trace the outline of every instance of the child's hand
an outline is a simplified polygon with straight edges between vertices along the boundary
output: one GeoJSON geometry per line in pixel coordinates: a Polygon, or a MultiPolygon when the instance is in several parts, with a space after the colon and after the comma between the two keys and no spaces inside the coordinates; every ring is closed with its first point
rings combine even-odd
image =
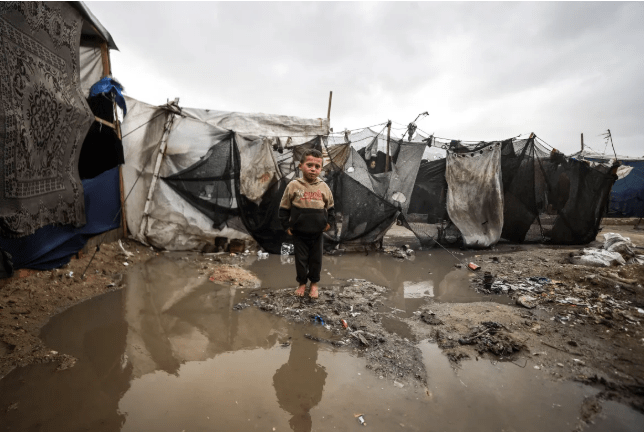
{"type": "Polygon", "coordinates": [[[324,231],[324,232],[328,231],[331,227],[330,224],[327,223],[325,228],[324,231]]]}
{"type": "Polygon", "coordinates": [[[293,235],[290,228],[289,227],[286,231],[288,235],[292,236],[293,235]]]}

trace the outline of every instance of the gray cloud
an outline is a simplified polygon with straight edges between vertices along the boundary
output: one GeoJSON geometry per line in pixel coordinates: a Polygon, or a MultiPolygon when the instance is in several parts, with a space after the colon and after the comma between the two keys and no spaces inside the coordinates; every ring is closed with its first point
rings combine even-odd
{"type": "Polygon", "coordinates": [[[122,80],[131,96],[156,104],[178,95],[184,105],[226,110],[279,113],[309,117],[325,117],[329,89],[334,91],[332,124],[336,130],[376,124],[391,119],[405,124],[427,109],[432,115],[421,122],[420,129],[442,136],[474,140],[498,139],[534,131],[558,149],[571,153],[579,148],[579,133],[584,132],[588,145],[604,148],[601,132],[610,127],[620,154],[643,155],[641,121],[644,117],[644,3],[318,3],[92,3],[88,6],[113,35],[122,52],[113,54],[113,73],[122,80]]]}

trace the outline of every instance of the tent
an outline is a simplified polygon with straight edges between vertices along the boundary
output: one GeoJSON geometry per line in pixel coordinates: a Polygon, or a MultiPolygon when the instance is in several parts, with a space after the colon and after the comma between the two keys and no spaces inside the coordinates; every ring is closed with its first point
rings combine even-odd
{"type": "Polygon", "coordinates": [[[150,105],[127,97],[128,115],[122,126],[125,163],[123,171],[127,224],[133,238],[145,244],[168,250],[198,250],[214,242],[215,237],[243,238],[248,236],[248,220],[252,215],[245,216],[241,211],[240,200],[247,202],[246,209],[261,206],[261,198],[281,177],[282,171],[293,161],[278,161],[286,148],[286,155],[292,155],[292,149],[309,141],[328,134],[328,119],[308,119],[286,116],[181,108],[176,101],[160,107],[150,105]]]}
{"type": "Polygon", "coordinates": [[[644,158],[633,157],[618,155],[608,155],[586,150],[571,155],[571,157],[582,161],[586,161],[593,165],[604,165],[611,166],[616,160],[621,164],[616,173],[618,178],[613,187],[610,194],[610,199],[607,216],[612,217],[644,217],[644,158]]]}

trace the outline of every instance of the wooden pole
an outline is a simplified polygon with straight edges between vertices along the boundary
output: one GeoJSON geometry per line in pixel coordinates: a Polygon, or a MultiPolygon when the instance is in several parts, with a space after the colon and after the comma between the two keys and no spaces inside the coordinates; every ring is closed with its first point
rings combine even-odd
{"type": "Polygon", "coordinates": [[[330,116],[332,101],[332,91],[330,91],[328,107],[327,119],[330,121],[330,116]]]}
{"type": "Polygon", "coordinates": [[[108,51],[107,42],[102,42],[100,46],[101,50],[101,54],[103,70],[103,77],[109,76],[110,74],[110,68],[109,55],[108,51]]]}
{"type": "Polygon", "coordinates": [[[386,163],[385,172],[389,172],[390,160],[390,140],[391,122],[389,119],[387,126],[388,130],[387,131],[387,138],[386,159],[386,163]]]}
{"type": "Polygon", "coordinates": [[[583,153],[584,149],[584,144],[583,137],[583,133],[581,133],[581,150],[583,153]]]}

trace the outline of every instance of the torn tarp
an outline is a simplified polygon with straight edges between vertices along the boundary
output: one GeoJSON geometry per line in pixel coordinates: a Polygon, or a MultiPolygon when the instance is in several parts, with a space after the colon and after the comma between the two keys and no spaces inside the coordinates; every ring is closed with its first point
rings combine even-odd
{"type": "Polygon", "coordinates": [[[501,142],[495,142],[478,147],[472,151],[451,151],[447,153],[446,178],[448,186],[447,199],[447,210],[450,218],[462,233],[465,246],[475,248],[484,248],[496,244],[500,238],[503,222],[503,192],[501,180],[501,142]]]}

